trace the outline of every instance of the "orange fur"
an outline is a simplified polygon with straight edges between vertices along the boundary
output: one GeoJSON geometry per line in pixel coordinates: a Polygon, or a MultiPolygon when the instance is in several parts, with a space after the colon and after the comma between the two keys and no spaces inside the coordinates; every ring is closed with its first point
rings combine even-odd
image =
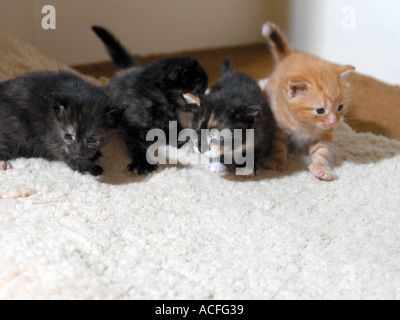
{"type": "Polygon", "coordinates": [[[348,84],[344,81],[347,74],[356,69],[351,66],[342,66],[330,63],[317,57],[301,52],[295,52],[290,47],[286,39],[275,25],[268,23],[263,27],[263,33],[270,45],[277,65],[266,86],[266,91],[271,102],[273,112],[281,132],[276,147],[281,157],[280,162],[286,165],[288,143],[292,141],[308,146],[311,158],[310,171],[319,179],[329,181],[335,177],[329,166],[329,160],[335,129],[345,114],[347,107],[349,91],[348,84]],[[325,110],[323,114],[318,114],[320,108],[325,110]],[[343,110],[338,109],[342,106],[343,110]]]}

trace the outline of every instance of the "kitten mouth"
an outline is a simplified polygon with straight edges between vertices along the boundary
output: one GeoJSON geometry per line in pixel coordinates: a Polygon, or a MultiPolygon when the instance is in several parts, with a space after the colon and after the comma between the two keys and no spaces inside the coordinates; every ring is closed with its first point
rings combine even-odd
{"type": "Polygon", "coordinates": [[[319,129],[324,130],[329,130],[337,126],[337,124],[333,124],[335,125],[324,125],[318,126],[319,129]]]}

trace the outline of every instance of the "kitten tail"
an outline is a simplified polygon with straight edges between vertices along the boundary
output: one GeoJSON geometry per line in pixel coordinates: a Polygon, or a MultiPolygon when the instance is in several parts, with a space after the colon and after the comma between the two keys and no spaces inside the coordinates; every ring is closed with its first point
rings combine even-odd
{"type": "Polygon", "coordinates": [[[139,63],[119,41],[118,39],[114,37],[111,33],[104,28],[95,26],[93,26],[92,29],[101,40],[102,40],[106,47],[114,63],[120,71],[121,70],[139,66],[139,63]]]}
{"type": "Polygon", "coordinates": [[[268,42],[270,44],[275,61],[275,63],[278,63],[288,56],[294,52],[287,40],[276,25],[272,23],[266,23],[262,29],[262,33],[268,42]]]}
{"type": "Polygon", "coordinates": [[[233,70],[233,63],[231,59],[230,58],[226,58],[223,63],[221,72],[221,76],[223,76],[232,72],[233,70]]]}

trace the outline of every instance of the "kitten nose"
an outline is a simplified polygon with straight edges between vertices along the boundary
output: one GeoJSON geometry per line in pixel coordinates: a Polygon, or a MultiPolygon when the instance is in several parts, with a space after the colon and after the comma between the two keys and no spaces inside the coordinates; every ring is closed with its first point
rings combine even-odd
{"type": "Polygon", "coordinates": [[[331,126],[332,126],[336,125],[337,121],[337,119],[335,118],[330,118],[328,121],[328,125],[331,126]]]}
{"type": "Polygon", "coordinates": [[[83,155],[84,151],[83,149],[80,145],[76,145],[72,148],[71,149],[71,153],[75,155],[75,156],[79,158],[83,158],[84,154],[83,155]]]}

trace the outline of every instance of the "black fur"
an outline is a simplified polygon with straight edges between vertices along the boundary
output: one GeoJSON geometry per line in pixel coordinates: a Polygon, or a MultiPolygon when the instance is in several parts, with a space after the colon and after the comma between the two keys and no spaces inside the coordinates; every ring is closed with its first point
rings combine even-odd
{"type": "Polygon", "coordinates": [[[281,52],[281,53],[285,53],[285,49],[286,47],[284,43],[281,41],[283,40],[282,37],[276,29],[274,29],[270,36],[270,37],[275,45],[276,45],[277,50],[281,52]]]}
{"type": "Polygon", "coordinates": [[[118,124],[121,120],[124,110],[124,106],[117,107],[101,88],[88,83],[76,75],[65,71],[59,72],[44,72],[32,73],[0,84],[0,160],[6,161],[19,157],[41,157],[45,159],[65,161],[73,170],[96,176],[102,174],[103,169],[94,163],[101,155],[100,148],[116,134],[118,124]]]}
{"type": "MultiPolygon", "coordinates": [[[[268,101],[255,80],[245,73],[233,71],[231,59],[226,59],[223,64],[221,75],[217,84],[213,87],[208,95],[202,95],[200,110],[193,115],[192,120],[192,128],[197,132],[198,140],[198,149],[203,153],[212,148],[207,141],[201,141],[201,129],[207,129],[209,130],[216,129],[220,132],[228,128],[232,133],[232,138],[235,129],[243,129],[242,141],[246,144],[245,135],[245,129],[254,129],[255,140],[254,153],[255,165],[253,174],[255,174],[260,159],[266,158],[271,155],[276,129],[276,124],[271,111],[268,101]]],[[[236,168],[245,166],[234,163],[231,165],[226,165],[231,172],[236,168]]],[[[223,154],[221,158],[216,160],[224,163],[223,154]]],[[[235,144],[233,139],[228,147],[235,144]]],[[[221,141],[222,145],[225,141],[221,141]]]]}
{"type": "Polygon", "coordinates": [[[118,69],[124,69],[134,67],[140,65],[137,61],[124,47],[120,42],[105,29],[101,27],[94,26],[92,29],[97,35],[106,45],[108,51],[118,69]]]}
{"type": "Polygon", "coordinates": [[[178,121],[178,130],[182,129],[182,125],[179,121],[180,113],[185,112],[192,112],[193,108],[187,104],[182,94],[193,94],[197,96],[205,93],[208,86],[208,78],[207,74],[198,61],[186,56],[175,56],[157,60],[145,68],[140,66],[133,57],[134,65],[125,58],[130,55],[117,40],[106,30],[101,27],[101,33],[97,32],[107,47],[115,64],[120,68],[128,68],[117,73],[111,80],[107,89],[110,96],[123,102],[127,102],[130,106],[126,112],[122,123],[122,127],[125,134],[125,141],[133,162],[127,167],[131,171],[135,171],[139,174],[146,174],[157,169],[157,165],[150,165],[146,159],[146,154],[149,143],[145,141],[147,132],[152,129],[162,129],[168,137],[169,121],[178,121]]]}

